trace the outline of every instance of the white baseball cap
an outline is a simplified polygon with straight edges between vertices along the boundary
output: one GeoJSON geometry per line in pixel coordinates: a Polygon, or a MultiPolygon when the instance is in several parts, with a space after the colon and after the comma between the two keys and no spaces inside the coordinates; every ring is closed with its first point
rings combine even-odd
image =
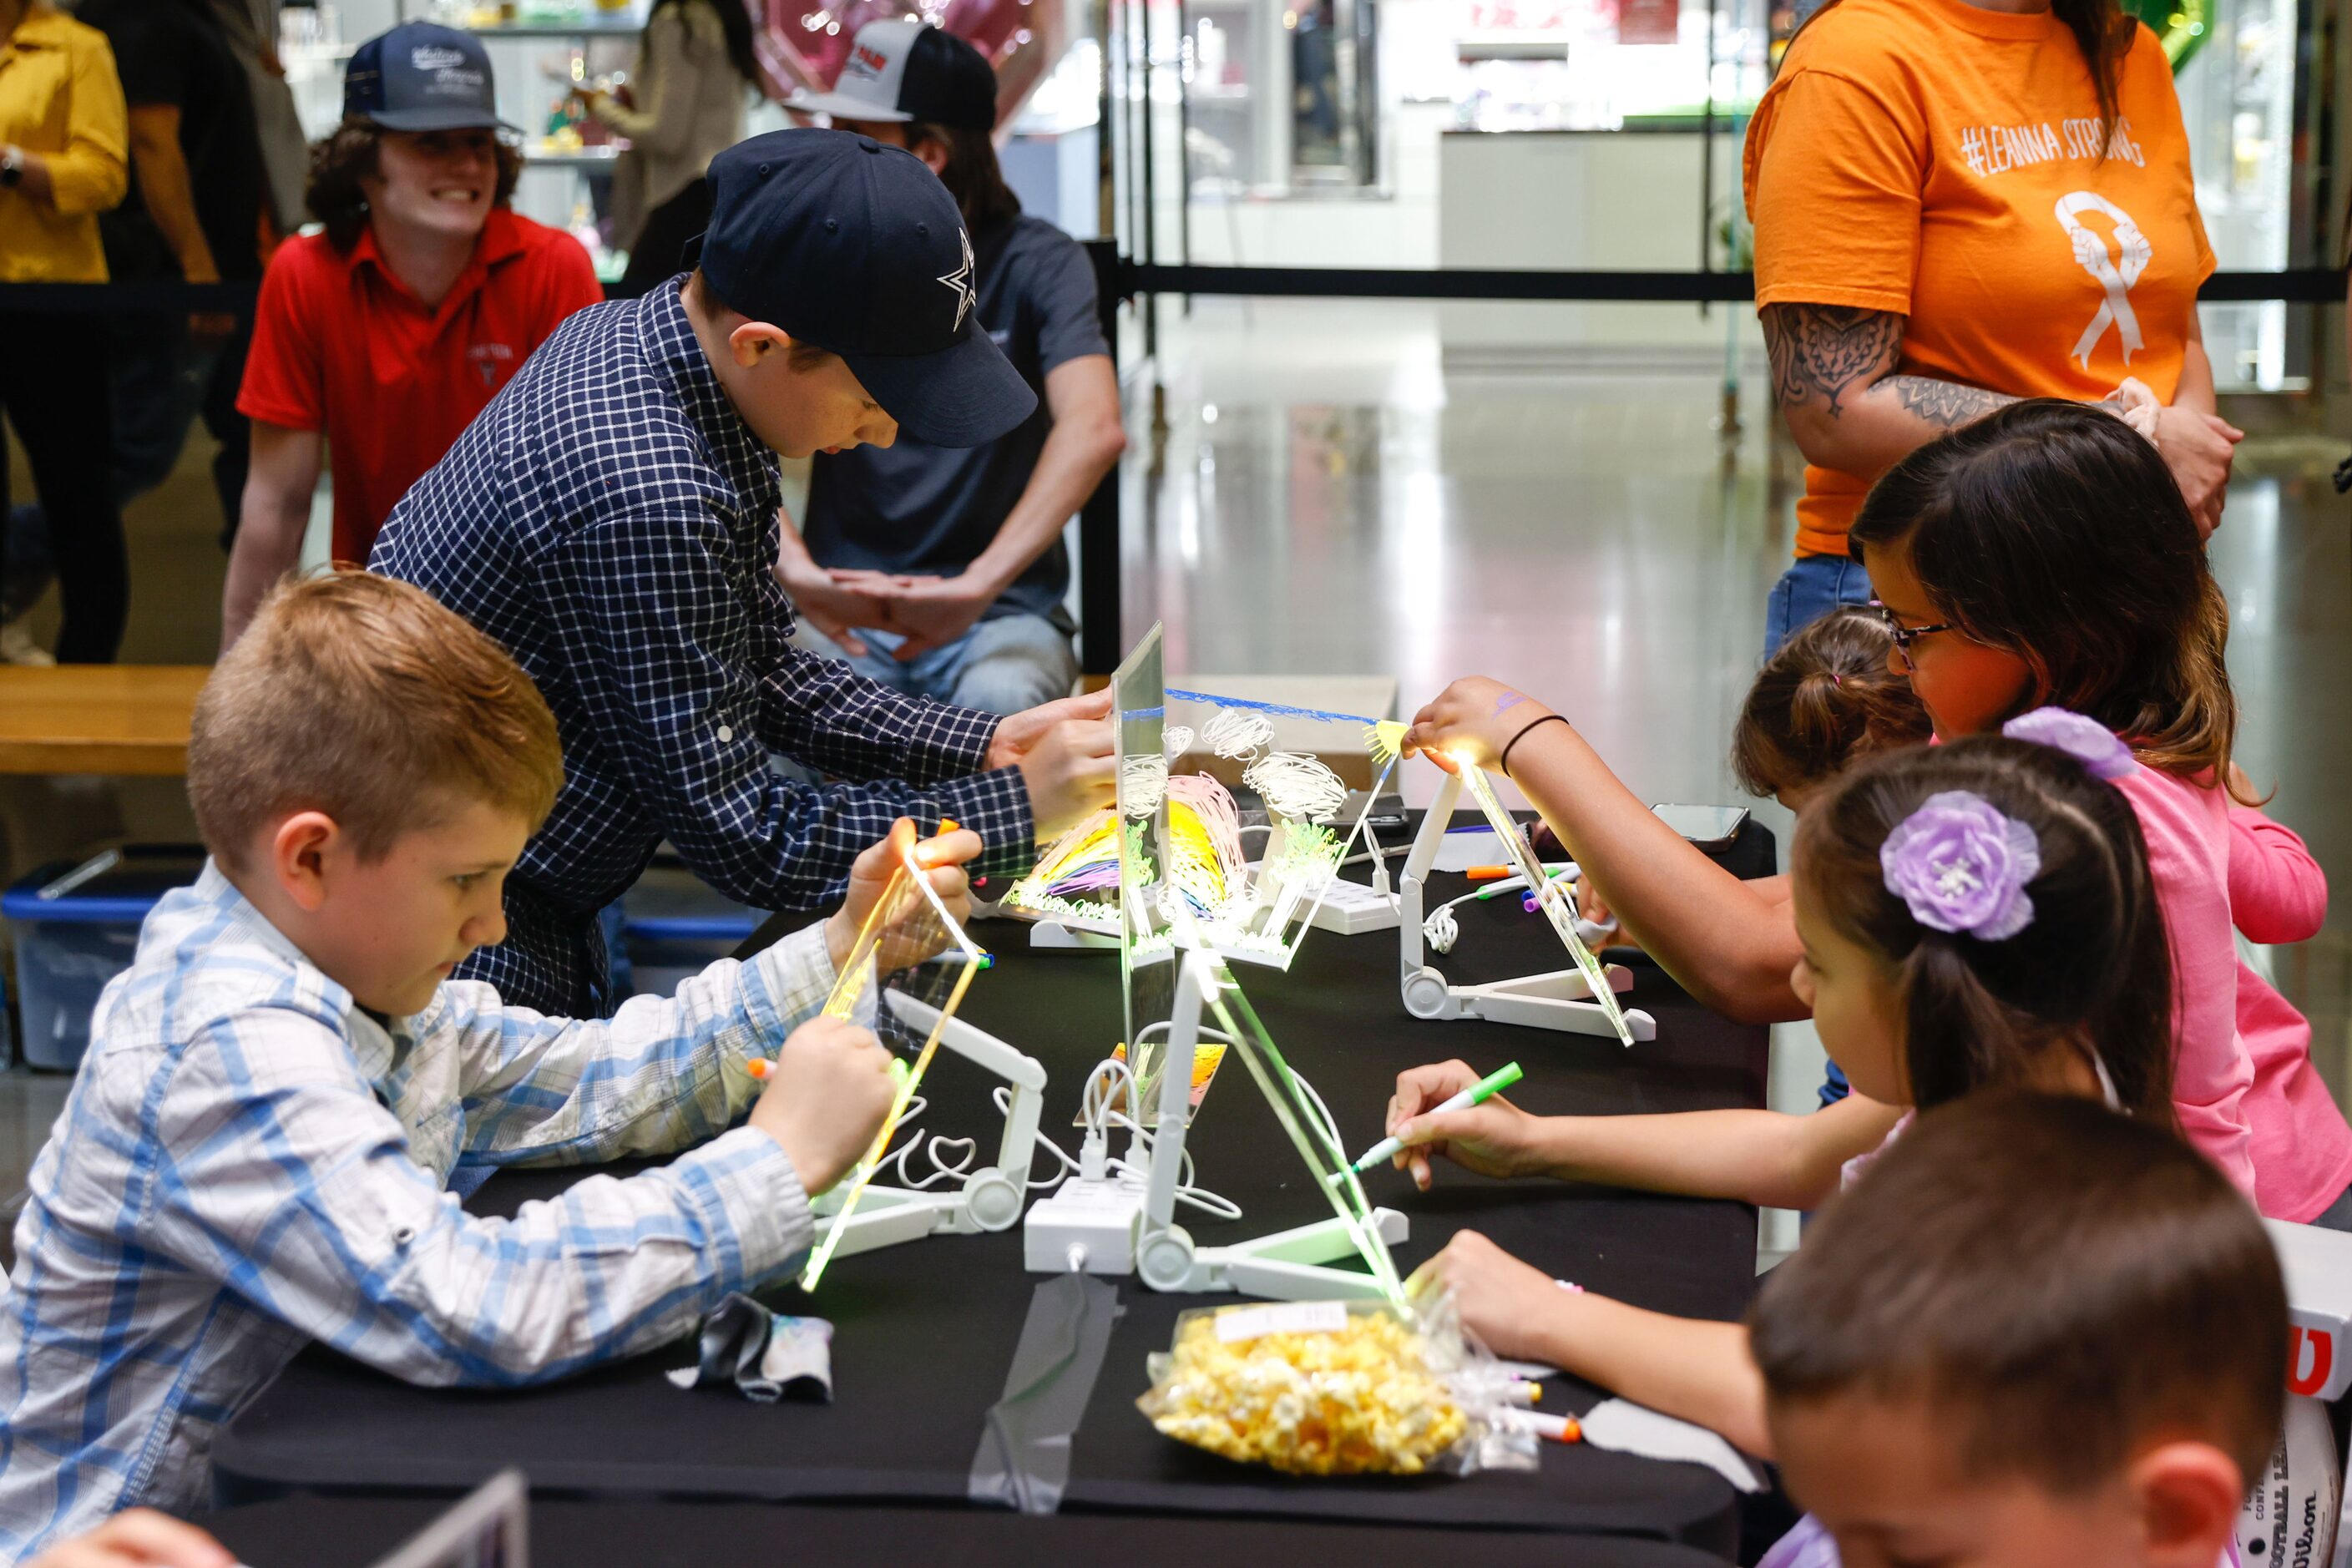
{"type": "Polygon", "coordinates": [[[784,100],[788,109],[852,121],[906,123],[919,121],[961,130],[990,131],[994,127],[996,82],[993,70],[977,47],[938,28],[917,21],[897,18],[870,22],[858,29],[831,92],[819,94],[798,89],[784,100]]]}

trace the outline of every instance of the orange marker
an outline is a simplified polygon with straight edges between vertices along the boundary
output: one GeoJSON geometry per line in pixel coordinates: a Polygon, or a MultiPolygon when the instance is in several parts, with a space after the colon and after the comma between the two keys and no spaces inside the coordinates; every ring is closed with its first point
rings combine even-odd
{"type": "Polygon", "coordinates": [[[1517,1422],[1541,1437],[1563,1443],[1577,1443],[1581,1437],[1580,1425],[1574,1416],[1549,1416],[1528,1412],[1520,1412],[1516,1415],[1517,1422]]]}
{"type": "Polygon", "coordinates": [[[1466,869],[1465,876],[1468,880],[1475,882],[1498,879],[1517,874],[1511,867],[1498,865],[1473,866],[1466,869]]]}

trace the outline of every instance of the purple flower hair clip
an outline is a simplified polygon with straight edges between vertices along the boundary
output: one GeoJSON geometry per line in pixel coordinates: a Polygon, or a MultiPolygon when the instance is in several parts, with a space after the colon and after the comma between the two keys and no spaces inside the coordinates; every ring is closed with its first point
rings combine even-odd
{"type": "Polygon", "coordinates": [[[2059,707],[2045,706],[2007,721],[2001,732],[2010,738],[2052,747],[2074,756],[2094,777],[2111,783],[2131,775],[2138,765],[2130,747],[2096,720],[2059,707]]]}
{"type": "Polygon", "coordinates": [[[2009,818],[1975,793],[1949,790],[1930,796],[1891,832],[1879,851],[1885,888],[1903,900],[1917,922],[1941,931],[1967,934],[1983,941],[2002,941],[2022,931],[2033,920],[2033,906],[2024,889],[2041,868],[2038,843],[2031,827],[2009,818]]]}

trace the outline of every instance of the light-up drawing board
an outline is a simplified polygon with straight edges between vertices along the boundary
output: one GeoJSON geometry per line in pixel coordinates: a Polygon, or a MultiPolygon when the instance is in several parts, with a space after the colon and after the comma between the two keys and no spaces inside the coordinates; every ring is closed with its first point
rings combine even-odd
{"type": "Polygon", "coordinates": [[[1474,764],[1464,761],[1446,776],[1416,836],[1400,883],[1400,961],[1402,1000],[1412,1016],[1430,1020],[1480,1019],[1583,1034],[1613,1036],[1626,1045],[1655,1038],[1655,1021],[1645,1011],[1622,1008],[1614,993],[1631,989],[1632,974],[1622,967],[1604,967],[1577,934],[1568,887],[1547,877],[1522,828],[1499,804],[1485,773],[1474,764]],[[1456,985],[1426,961],[1423,922],[1426,884],[1456,805],[1468,789],[1514,867],[1535,892],[1538,906],[1570,957],[1574,967],[1484,984],[1456,985]]]}
{"type": "Polygon", "coordinates": [[[1160,628],[1155,626],[1133,648],[1111,681],[1120,746],[1114,805],[1091,815],[1051,844],[1030,873],[1012,885],[998,911],[1039,922],[1032,945],[1084,945],[1118,941],[1131,958],[1138,944],[1154,945],[1164,931],[1180,948],[1209,950],[1228,960],[1287,968],[1308,928],[1318,924],[1346,931],[1387,928],[1396,920],[1383,867],[1376,866],[1371,888],[1343,881],[1339,868],[1367,837],[1371,807],[1393,774],[1400,724],[1169,688],[1165,680],[1160,628]],[[1342,818],[1349,792],[1336,773],[1318,757],[1276,749],[1274,715],[1353,726],[1363,731],[1381,768],[1352,819],[1342,818]],[[1231,790],[1210,773],[1171,774],[1172,762],[1197,744],[1233,766],[1265,805],[1268,821],[1245,826],[1231,790]],[[1140,901],[1121,895],[1122,887],[1144,894],[1140,901]]]}
{"type": "MultiPolygon", "coordinates": [[[[920,1018],[928,1032],[911,1067],[894,1058],[895,1093],[875,1141],[852,1172],[822,1205],[828,1217],[800,1278],[802,1289],[814,1292],[832,1258],[852,1229],[858,1205],[898,1129],[974,976],[990,963],[989,956],[962,931],[916,860],[912,824],[903,821],[891,836],[895,869],[839,971],[821,1013],[827,1017],[853,1018],[865,994],[904,963],[892,963],[895,953],[924,952],[944,944],[945,998],[920,1018]]],[[[877,1001],[877,1024],[887,1023],[877,1001]]],[[[905,1008],[893,1008],[901,1021],[908,1018],[905,1008]]]]}
{"type": "Polygon", "coordinates": [[[1136,1274],[1148,1287],[1168,1293],[1229,1289],[1277,1300],[1378,1299],[1412,1312],[1389,1249],[1408,1237],[1406,1216],[1369,1204],[1320,1101],[1287,1065],[1226,965],[1204,952],[1184,954],[1172,1005],[1168,1047],[1170,1059],[1189,1061],[1211,1022],[1239,1054],[1335,1215],[1328,1219],[1226,1247],[1201,1247],[1172,1217],[1184,1147],[1184,1072],[1161,1075],[1159,1127],[1150,1150],[1149,1176],[1136,1253],[1136,1274]],[[1350,1257],[1362,1260],[1366,1273],[1328,1266],[1350,1257]]]}

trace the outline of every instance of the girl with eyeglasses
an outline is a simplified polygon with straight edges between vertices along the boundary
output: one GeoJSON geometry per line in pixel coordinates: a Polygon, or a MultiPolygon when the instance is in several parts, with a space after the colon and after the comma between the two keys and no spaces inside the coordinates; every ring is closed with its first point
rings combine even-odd
{"type": "Polygon", "coordinates": [[[2309,1023],[2237,958],[2231,935],[2232,906],[2258,941],[2308,936],[2324,915],[2324,881],[2297,840],[2252,809],[2255,794],[2230,758],[2238,715],[2223,659],[2229,614],[2183,495],[2156,447],[2111,415],[2054,399],[2011,405],[1912,454],[1887,472],[1863,504],[1850,536],[1896,641],[1893,655],[1944,740],[1987,731],[2024,710],[2053,703],[2093,717],[2129,744],[2138,767],[2118,783],[2139,816],[2174,955],[2175,1100],[2185,1135],[2276,1218],[2352,1229],[2352,1132],[2309,1058],[2309,1023]]]}
{"type": "MultiPolygon", "coordinates": [[[[1912,454],[1884,478],[1858,515],[1853,537],[1881,604],[1816,625],[1765,667],[1744,711],[1734,759],[1749,787],[1796,803],[1866,751],[1916,738],[1920,703],[1942,740],[1985,732],[2022,710],[2051,703],[2085,712],[2130,742],[2135,768],[2121,784],[2142,820],[2181,980],[2172,1010],[2182,1129],[2273,1217],[2352,1230],[2352,1133],[2309,1058],[2310,1024],[2234,953],[2231,922],[2260,943],[2307,940],[2325,921],[2325,879],[2297,837],[2251,807],[2254,792],[2229,759],[2236,710],[2221,659],[2228,616],[2179,490],[2158,452],[2121,419],[2085,406],[2042,399],[2016,405],[1912,454]],[[1865,647],[1883,662],[1866,675],[1856,665],[1865,647]]],[[[1459,680],[1418,716],[1414,740],[1444,750],[1492,734],[1509,771],[1623,926],[1686,990],[1727,1015],[1755,1022],[1803,1017],[1808,1011],[1768,967],[1794,946],[1784,881],[1739,883],[1662,828],[1568,723],[1498,682],[1459,680]]]]}

